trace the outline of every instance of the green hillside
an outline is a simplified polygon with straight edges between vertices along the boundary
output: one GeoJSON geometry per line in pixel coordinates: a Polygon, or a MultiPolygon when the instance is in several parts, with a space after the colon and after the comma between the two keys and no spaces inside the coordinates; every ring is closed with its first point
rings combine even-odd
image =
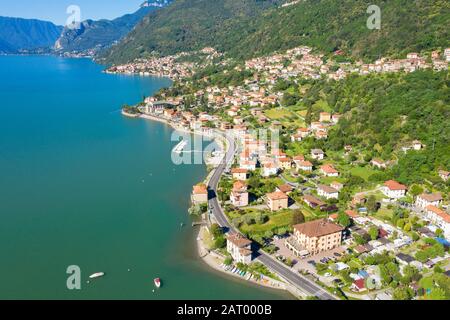
{"type": "Polygon", "coordinates": [[[378,1],[382,16],[381,30],[369,30],[365,24],[370,15],[365,11],[374,2],[365,0],[308,0],[283,8],[278,5],[283,1],[251,0],[176,0],[172,6],[148,17],[118,45],[105,55],[108,62],[125,62],[152,52],[164,55],[185,51],[196,50],[210,45],[234,58],[247,58],[266,54],[300,45],[308,45],[328,53],[340,49],[349,55],[370,60],[386,55],[395,56],[414,51],[420,51],[450,46],[449,41],[448,21],[450,21],[450,2],[443,0],[390,0],[378,1]]]}

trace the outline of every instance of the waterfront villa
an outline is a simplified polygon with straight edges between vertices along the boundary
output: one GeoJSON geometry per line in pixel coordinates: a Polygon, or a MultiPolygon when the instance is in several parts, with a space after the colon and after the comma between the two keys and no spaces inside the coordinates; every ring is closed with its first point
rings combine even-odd
{"type": "Polygon", "coordinates": [[[298,256],[302,256],[303,250],[307,250],[310,255],[315,255],[321,252],[331,250],[340,246],[342,238],[342,232],[344,229],[340,226],[325,219],[320,219],[293,226],[294,233],[290,240],[285,242],[286,246],[298,256]]]}
{"type": "Polygon", "coordinates": [[[279,191],[277,192],[270,193],[266,195],[267,199],[267,205],[271,211],[275,211],[288,208],[288,201],[289,197],[284,193],[279,191]]]}
{"type": "Polygon", "coordinates": [[[195,186],[194,185],[192,195],[191,197],[193,204],[198,204],[207,203],[208,201],[208,193],[207,188],[205,184],[199,184],[195,186]]]}
{"type": "Polygon", "coordinates": [[[399,199],[405,196],[406,195],[407,187],[393,180],[390,180],[385,182],[383,187],[381,189],[384,194],[391,199],[399,199]]]}
{"type": "Polygon", "coordinates": [[[420,207],[424,209],[428,206],[431,205],[437,207],[439,207],[442,202],[443,199],[441,193],[436,193],[428,194],[424,193],[416,197],[416,203],[415,201],[416,206],[420,207]]]}
{"type": "Polygon", "coordinates": [[[233,184],[233,188],[231,192],[230,199],[232,204],[237,207],[246,206],[248,205],[249,201],[249,194],[247,190],[247,185],[245,182],[241,181],[237,181],[233,184]]]}
{"type": "Polygon", "coordinates": [[[251,241],[244,237],[238,234],[234,233],[227,236],[227,252],[231,254],[232,257],[235,262],[240,263],[249,264],[252,260],[252,254],[251,241]]]}

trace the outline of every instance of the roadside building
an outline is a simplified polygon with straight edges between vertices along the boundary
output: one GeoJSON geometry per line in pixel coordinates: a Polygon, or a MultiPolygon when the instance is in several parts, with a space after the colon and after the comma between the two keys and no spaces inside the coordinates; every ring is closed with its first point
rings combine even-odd
{"type": "Polygon", "coordinates": [[[231,254],[232,257],[235,262],[240,263],[249,264],[252,260],[252,254],[251,241],[244,237],[238,234],[234,233],[227,236],[227,252],[231,254]]]}
{"type": "Polygon", "coordinates": [[[247,178],[248,170],[243,168],[233,168],[231,171],[233,179],[240,180],[246,180],[247,178]]]}
{"type": "Polygon", "coordinates": [[[237,207],[247,206],[249,203],[249,194],[247,190],[247,185],[245,182],[241,181],[237,181],[233,184],[233,188],[230,195],[230,200],[232,204],[233,205],[237,207]]]}
{"type": "Polygon", "coordinates": [[[196,204],[198,204],[207,203],[208,199],[208,193],[207,188],[205,184],[199,184],[195,186],[194,185],[191,198],[193,203],[196,204]]]}
{"type": "Polygon", "coordinates": [[[320,219],[293,226],[294,232],[294,236],[298,244],[305,249],[309,251],[311,255],[314,255],[324,251],[328,251],[340,246],[342,238],[342,232],[344,229],[340,226],[325,219],[320,219]]]}

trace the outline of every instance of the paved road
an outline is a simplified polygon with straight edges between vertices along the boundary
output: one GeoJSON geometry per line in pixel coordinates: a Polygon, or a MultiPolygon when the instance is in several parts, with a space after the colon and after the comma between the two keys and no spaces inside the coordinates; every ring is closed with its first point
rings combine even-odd
{"type": "MultiPolygon", "coordinates": [[[[256,259],[280,275],[286,280],[299,289],[309,295],[314,296],[323,300],[337,300],[337,298],[332,295],[315,283],[292,270],[263,251],[259,249],[256,259]]],[[[234,158],[236,146],[233,138],[227,136],[229,147],[223,161],[215,170],[209,182],[208,186],[211,191],[216,193],[219,181],[222,174],[231,164],[234,158]]],[[[209,208],[211,208],[214,216],[220,226],[234,232],[239,233],[228,221],[224,212],[220,205],[217,197],[213,196],[209,201],[209,208]]]]}

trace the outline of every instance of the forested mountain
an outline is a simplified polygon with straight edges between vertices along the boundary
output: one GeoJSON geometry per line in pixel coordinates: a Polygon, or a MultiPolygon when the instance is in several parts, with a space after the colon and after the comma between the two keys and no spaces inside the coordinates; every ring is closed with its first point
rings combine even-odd
{"type": "Polygon", "coordinates": [[[450,168],[450,121],[450,79],[448,71],[436,72],[426,70],[407,74],[403,73],[363,76],[355,75],[340,81],[309,81],[299,86],[299,90],[306,92],[297,103],[308,110],[307,118],[315,120],[322,109],[316,107],[326,105],[330,111],[345,115],[330,133],[327,141],[315,142],[314,146],[322,147],[327,150],[342,150],[345,145],[352,145],[356,151],[363,154],[367,161],[374,158],[379,158],[397,163],[381,177],[372,177],[381,181],[393,178],[403,183],[422,182],[433,175],[437,176],[438,168],[450,168]],[[414,140],[419,140],[426,146],[424,150],[403,152],[401,147],[409,147],[414,140]],[[301,88],[308,88],[306,91],[301,88]]]}
{"type": "Polygon", "coordinates": [[[108,62],[126,62],[141,56],[155,52],[164,55],[172,54],[178,52],[196,50],[225,41],[230,32],[237,32],[235,24],[241,20],[256,19],[265,9],[274,8],[281,1],[271,0],[175,0],[171,6],[149,15],[118,45],[113,47],[109,52],[104,55],[108,62]]]}
{"type": "Polygon", "coordinates": [[[0,17],[0,53],[15,53],[21,50],[29,50],[39,48],[52,46],[60,34],[62,29],[62,27],[54,25],[53,23],[34,19],[28,19],[4,17],[0,17]]]}
{"type": "Polygon", "coordinates": [[[131,31],[142,18],[151,12],[157,10],[167,5],[172,1],[146,1],[139,10],[132,14],[128,14],[113,20],[98,20],[100,21],[87,20],[81,23],[80,28],[72,30],[65,28],[55,45],[55,50],[59,53],[69,52],[88,53],[92,54],[110,46],[115,42],[119,40],[131,31]]]}
{"type": "Polygon", "coordinates": [[[367,28],[367,21],[370,16],[366,11],[373,1],[361,0],[307,0],[285,7],[279,5],[284,1],[254,0],[176,0],[172,6],[148,17],[118,45],[113,47],[104,57],[110,62],[125,62],[144,55],[155,52],[164,55],[185,51],[196,50],[206,46],[211,46],[235,58],[246,58],[271,53],[277,50],[286,49],[300,45],[308,45],[326,52],[333,52],[340,49],[349,55],[370,60],[387,55],[394,56],[412,51],[419,51],[448,46],[449,39],[448,22],[450,18],[450,2],[443,0],[382,0],[377,3],[381,10],[381,30],[371,30],[367,28]]]}

